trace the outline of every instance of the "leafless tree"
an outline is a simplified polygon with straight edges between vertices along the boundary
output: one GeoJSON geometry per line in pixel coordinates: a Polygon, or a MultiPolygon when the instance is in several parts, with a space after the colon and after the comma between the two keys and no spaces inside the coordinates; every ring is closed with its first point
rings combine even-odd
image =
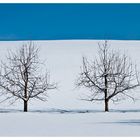
{"type": "Polygon", "coordinates": [[[111,99],[114,102],[120,101],[121,99],[125,99],[125,97],[130,97],[128,98],[134,99],[134,97],[133,96],[128,94],[127,91],[128,91],[135,88],[139,86],[140,84],[138,80],[138,74],[136,70],[136,68],[132,63],[130,59],[124,53],[123,55],[118,51],[109,50],[108,43],[106,40],[103,44],[98,43],[99,48],[98,57],[93,61],[88,61],[86,57],[83,57],[83,63],[81,69],[81,71],[76,83],[79,88],[79,86],[83,86],[91,90],[91,95],[84,99],[82,100],[93,101],[104,101],[105,105],[105,111],[109,111],[109,109],[108,104],[111,99]]]}
{"type": "Polygon", "coordinates": [[[47,99],[47,91],[51,89],[55,89],[56,88],[56,84],[54,83],[50,83],[49,74],[47,71],[45,74],[41,74],[40,67],[42,64],[38,56],[39,50],[35,44],[36,43],[30,42],[28,42],[23,44],[21,48],[20,48],[15,52],[9,52],[6,63],[2,63],[1,71],[0,76],[0,87],[2,90],[2,94],[6,94],[6,98],[2,101],[10,100],[12,104],[13,103],[18,100],[23,100],[24,106],[24,112],[28,112],[28,101],[32,99],[37,99],[42,101],[46,101],[47,99]]]}

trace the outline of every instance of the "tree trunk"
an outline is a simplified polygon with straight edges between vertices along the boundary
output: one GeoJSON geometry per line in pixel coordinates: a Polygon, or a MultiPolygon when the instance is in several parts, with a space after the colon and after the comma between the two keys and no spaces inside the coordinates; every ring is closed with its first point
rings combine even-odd
{"type": "Polygon", "coordinates": [[[109,110],[108,104],[108,100],[105,100],[105,112],[108,112],[109,110]]]}
{"type": "MultiPolygon", "coordinates": [[[[107,90],[108,86],[107,75],[105,75],[104,79],[105,77],[105,92],[104,90],[105,98],[105,112],[109,111],[108,106],[108,101],[110,100],[107,99],[108,91],[107,90]]],[[[106,74],[106,69],[105,72],[106,74]]]]}
{"type": "Polygon", "coordinates": [[[24,100],[24,112],[28,112],[28,102],[24,100]]]}

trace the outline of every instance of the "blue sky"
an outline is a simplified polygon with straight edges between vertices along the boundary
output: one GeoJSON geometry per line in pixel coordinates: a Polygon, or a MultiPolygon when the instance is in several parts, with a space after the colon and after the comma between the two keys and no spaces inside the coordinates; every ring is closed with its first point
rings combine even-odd
{"type": "Polygon", "coordinates": [[[128,40],[140,40],[140,4],[0,4],[0,40],[40,40],[73,39],[107,39],[128,40]]]}

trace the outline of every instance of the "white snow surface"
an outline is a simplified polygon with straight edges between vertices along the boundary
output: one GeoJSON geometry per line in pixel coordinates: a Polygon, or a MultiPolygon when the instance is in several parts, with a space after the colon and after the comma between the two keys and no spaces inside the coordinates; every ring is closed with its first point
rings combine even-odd
{"type": "Polygon", "coordinates": [[[0,116],[0,125],[1,123],[0,130],[0,136],[68,136],[76,136],[74,137],[81,136],[87,136],[85,137],[94,136],[140,136],[139,130],[140,128],[140,122],[139,115],[140,117],[140,112],[112,112],[114,111],[107,113],[98,111],[94,111],[89,113],[84,113],[77,111],[63,113],[53,111],[48,112],[50,111],[46,112],[31,112],[25,113],[17,112],[11,113],[13,112],[1,113],[0,116]]]}
{"type": "MultiPolygon", "coordinates": [[[[27,113],[22,112],[23,104],[22,102],[18,102],[13,105],[12,106],[6,103],[0,104],[0,136],[140,136],[139,130],[140,128],[140,101],[134,102],[128,99],[121,102],[117,104],[113,104],[111,101],[109,105],[110,110],[111,111],[107,113],[103,112],[104,108],[102,101],[98,103],[87,102],[80,99],[90,91],[83,89],[77,89],[74,84],[77,77],[80,71],[80,67],[82,63],[82,56],[85,56],[90,59],[93,59],[98,56],[98,42],[103,42],[103,40],[56,40],[54,41],[34,41],[40,49],[40,58],[45,61],[45,65],[49,72],[50,72],[51,80],[58,82],[58,90],[53,90],[49,92],[49,97],[47,102],[35,101],[30,102],[29,107],[29,112],[27,113]]],[[[138,71],[140,71],[140,41],[117,41],[111,40],[108,42],[110,45],[110,49],[118,50],[126,54],[132,58],[133,62],[137,64],[138,71]]],[[[7,55],[7,51],[10,50],[14,51],[18,48],[21,47],[24,41],[0,41],[0,60],[5,61],[5,56],[7,55]]],[[[139,100],[140,98],[140,88],[132,91],[128,94],[134,94],[139,100]]],[[[43,71],[46,69],[42,69],[42,73],[43,71]]]]}

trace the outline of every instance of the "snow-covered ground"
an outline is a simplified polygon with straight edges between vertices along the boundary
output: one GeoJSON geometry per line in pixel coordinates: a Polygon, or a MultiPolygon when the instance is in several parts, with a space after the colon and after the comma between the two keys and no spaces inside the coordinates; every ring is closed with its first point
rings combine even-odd
{"type": "MultiPolygon", "coordinates": [[[[80,100],[82,96],[90,91],[83,89],[76,89],[74,84],[80,70],[82,56],[86,56],[90,59],[96,57],[97,55],[98,42],[103,42],[98,40],[67,40],[63,41],[35,41],[40,49],[40,56],[42,60],[46,60],[45,62],[46,66],[50,72],[52,81],[58,82],[58,90],[50,91],[49,94],[48,102],[32,101],[29,105],[29,113],[24,113],[21,111],[23,107],[22,101],[11,106],[6,103],[0,105],[0,136],[140,136],[139,130],[140,128],[140,101],[134,102],[130,100],[125,100],[117,104],[110,103],[109,109],[111,109],[109,113],[102,112],[104,111],[103,103],[96,103],[88,102],[80,100]]],[[[110,47],[114,49],[119,50],[123,53],[127,53],[133,60],[133,62],[137,64],[138,71],[140,71],[140,41],[109,41],[110,47]]],[[[23,41],[16,42],[8,41],[0,41],[0,60],[5,60],[5,55],[7,54],[7,50],[11,49],[13,51],[18,48],[22,45],[23,41]]],[[[130,92],[136,96],[140,99],[140,88],[130,92]]]]}
{"type": "Polygon", "coordinates": [[[76,110],[64,113],[64,109],[62,112],[61,110],[57,111],[32,112],[26,113],[19,112],[12,110],[11,112],[3,113],[0,114],[0,136],[88,136],[140,136],[139,130],[140,128],[140,112],[125,112],[121,111],[119,112],[113,111],[109,113],[105,113],[100,111],[90,111],[86,113],[82,113],[85,111],[76,111],[76,110]]]}

